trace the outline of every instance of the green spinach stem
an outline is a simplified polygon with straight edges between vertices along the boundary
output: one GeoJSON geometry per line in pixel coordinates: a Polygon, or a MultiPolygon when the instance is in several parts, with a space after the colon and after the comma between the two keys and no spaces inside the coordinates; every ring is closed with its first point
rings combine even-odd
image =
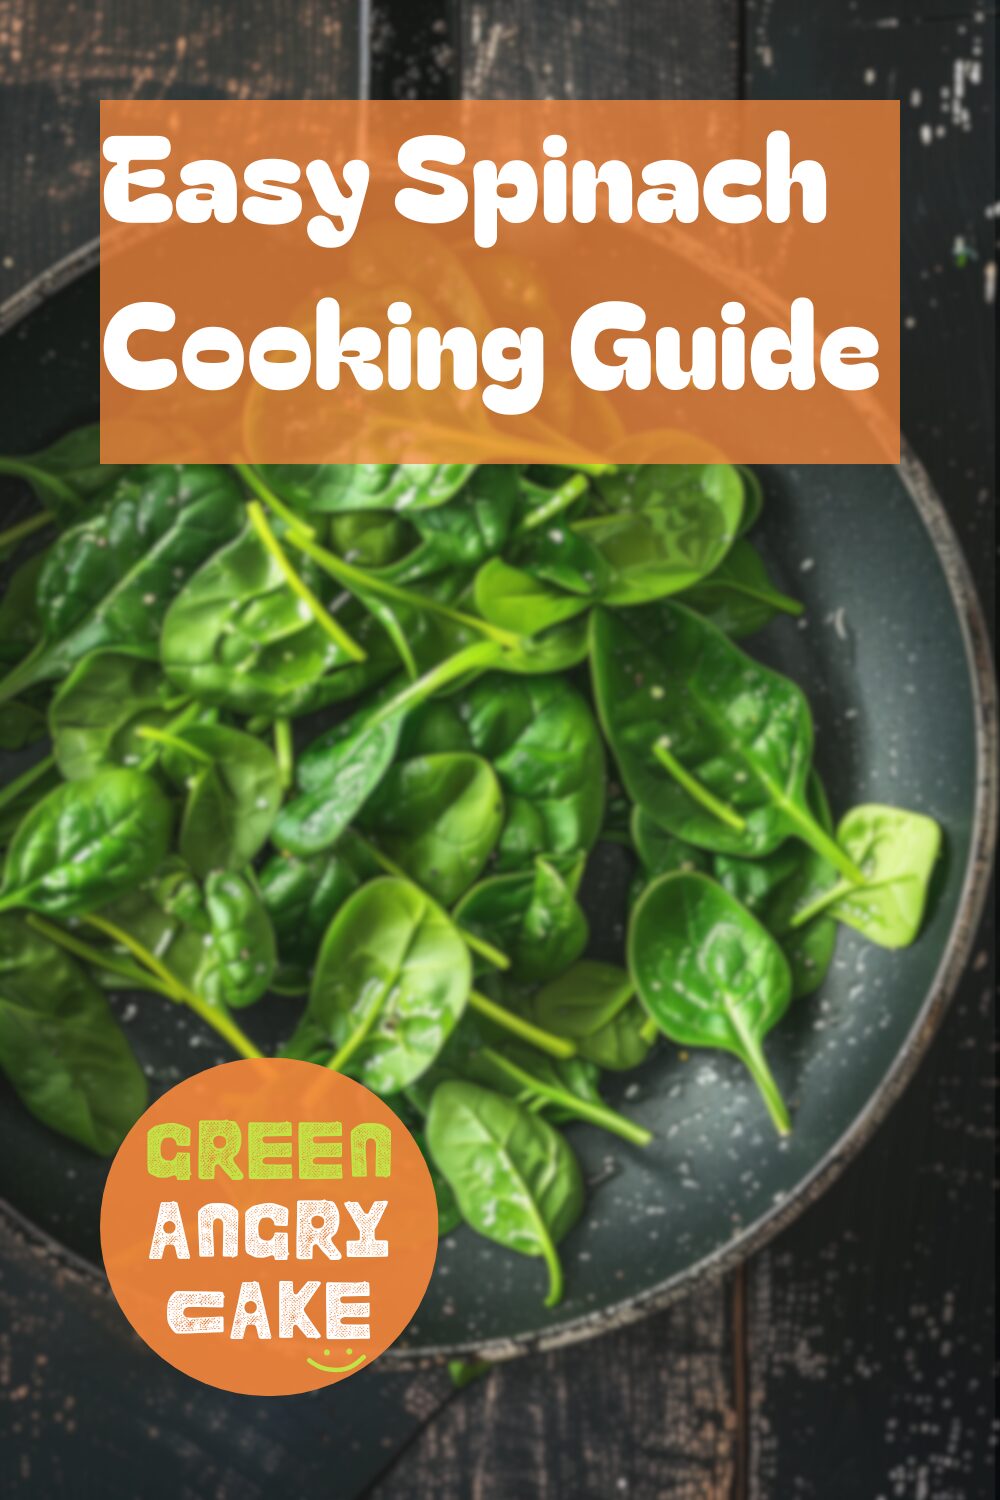
{"type": "Polygon", "coordinates": [[[652,1133],[609,1107],[579,1098],[566,1090],[547,1084],[491,1048],[487,1047],[480,1053],[502,1072],[531,1092],[560,1105],[569,1112],[635,1145],[646,1146],[652,1139],[652,1133]]]}
{"type": "Polygon", "coordinates": [[[583,473],[578,472],[558,488],[545,500],[527,514],[518,529],[520,535],[525,535],[544,525],[570,507],[584,494],[588,487],[588,481],[583,473]]]}
{"type": "Polygon", "coordinates": [[[377,707],[366,721],[366,728],[375,727],[421,703],[445,686],[472,671],[478,671],[498,661],[502,653],[499,647],[488,642],[480,642],[466,647],[449,657],[377,707]]]}
{"type": "Polygon", "coordinates": [[[117,975],[130,984],[150,989],[176,1001],[178,997],[150,975],[124,960],[118,960],[76,937],[59,926],[31,912],[26,918],[27,925],[72,955],[89,964],[117,975]]]}
{"type": "Polygon", "coordinates": [[[136,737],[175,750],[206,766],[210,766],[214,763],[211,755],[197,748],[181,737],[169,731],[142,724],[136,731],[136,737]]]}
{"type": "Polygon", "coordinates": [[[273,729],[274,750],[282,785],[285,789],[291,785],[294,771],[294,748],[290,721],[284,717],[279,717],[274,720],[273,729]]]}
{"type": "Polygon", "coordinates": [[[787,1109],[765,1058],[758,1038],[749,1030],[741,1013],[738,1002],[728,995],[724,995],[723,1000],[728,1018],[739,1043],[737,1053],[751,1074],[770,1115],[780,1135],[784,1136],[790,1133],[791,1125],[787,1109]]]}
{"type": "Polygon", "coordinates": [[[70,505],[78,505],[78,497],[72,488],[47,471],[24,460],[11,457],[1,457],[0,462],[0,474],[24,479],[39,489],[47,492],[61,502],[70,505]]]}
{"type": "MultiPolygon", "coordinates": [[[[507,955],[490,943],[464,928],[457,920],[454,924],[459,935],[471,951],[478,954],[500,971],[509,969],[510,961],[507,955]]],[[[352,827],[351,834],[353,838],[368,856],[388,875],[416,884],[403,868],[390,859],[376,844],[352,827]]]]}
{"type": "Polygon", "coordinates": [[[799,808],[789,800],[782,798],[781,803],[784,812],[795,825],[801,839],[825,859],[852,885],[862,884],[865,878],[863,873],[846,853],[812,816],[799,808]]]}
{"type": "Polygon", "coordinates": [[[327,1067],[334,1072],[341,1072],[350,1059],[367,1038],[383,1006],[385,999],[385,992],[383,988],[375,996],[360,1024],[328,1062],[327,1067]]]}
{"type": "Polygon", "coordinates": [[[666,739],[662,738],[653,743],[652,749],[654,756],[690,796],[727,826],[737,832],[743,832],[747,826],[745,820],[724,802],[714,796],[704,784],[686,770],[673,754],[666,739]]]}
{"type": "Polygon", "coordinates": [[[354,660],[360,662],[366,659],[366,652],[343,628],[335,618],[323,605],[294,568],[267,522],[264,512],[258,502],[250,502],[247,506],[247,512],[250,522],[260,541],[278,567],[287,585],[301,601],[313,618],[340,650],[354,660]]]}
{"type": "Polygon", "coordinates": [[[424,594],[397,586],[346,561],[298,532],[289,532],[288,541],[308,556],[351,592],[364,601],[365,594],[379,595],[387,600],[422,612],[435,614],[456,624],[470,629],[501,645],[512,648],[521,644],[522,637],[478,617],[466,614],[424,594]]]}
{"type": "Polygon", "coordinates": [[[55,518],[51,512],[42,511],[0,532],[0,552],[15,545],[25,538],[53,522],[55,518]]]}
{"type": "Polygon", "coordinates": [[[50,755],[40,760],[35,764],[0,790],[0,808],[5,807],[55,768],[55,758],[50,755]]]}
{"type": "Polygon", "coordinates": [[[0,682],[0,704],[16,698],[23,689],[34,685],[38,659],[43,656],[48,644],[41,639],[28,653],[0,682]]]}
{"type": "Polygon", "coordinates": [[[470,1008],[514,1035],[528,1042],[539,1050],[559,1059],[568,1059],[576,1056],[576,1048],[570,1041],[539,1028],[472,988],[468,1001],[470,1008]]]}
{"type": "MultiPolygon", "coordinates": [[[[184,708],[169,721],[165,727],[165,732],[174,735],[196,720],[201,710],[201,704],[191,700],[184,708]]],[[[156,765],[161,753],[160,747],[154,744],[148,755],[140,762],[139,769],[148,773],[156,765]]],[[[143,728],[156,726],[140,726],[136,733],[141,735],[143,728]]]]}
{"type": "Polygon", "coordinates": [[[140,965],[150,971],[175,998],[186,1004],[202,1019],[227,1041],[238,1054],[246,1059],[259,1058],[263,1055],[225,1011],[212,1005],[182,982],[152,953],[128,933],[105,918],[87,914],[82,921],[100,931],[133,954],[140,965]]]}
{"type": "Polygon", "coordinates": [[[315,528],[307,522],[283,502],[249,465],[238,463],[233,466],[249,487],[289,528],[297,531],[308,537],[316,536],[315,528]]]}

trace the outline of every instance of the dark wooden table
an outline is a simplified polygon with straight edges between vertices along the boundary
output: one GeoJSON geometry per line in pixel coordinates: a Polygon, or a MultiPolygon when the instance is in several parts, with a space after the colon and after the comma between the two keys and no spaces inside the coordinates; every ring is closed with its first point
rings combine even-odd
{"type": "MultiPolygon", "coordinates": [[[[915,1081],[873,1141],[825,1197],[727,1283],[703,1287],[646,1323],[589,1344],[511,1363],[455,1396],[441,1372],[412,1376],[377,1368],[338,1389],[336,1401],[251,1402],[193,1386],[147,1353],[90,1279],[52,1270],[40,1245],[0,1240],[0,1485],[9,1496],[198,1497],[329,1494],[344,1500],[660,1500],[974,1500],[992,1494],[992,929],[984,929],[959,994],[915,1081]]],[[[904,431],[929,468],[964,541],[986,606],[992,606],[994,526],[992,422],[995,255],[992,88],[993,12],[968,0],[742,0],[407,0],[370,7],[347,0],[76,0],[0,0],[0,296],[97,231],[97,102],[100,97],[551,96],[600,97],[898,97],[902,102],[904,431]]]]}

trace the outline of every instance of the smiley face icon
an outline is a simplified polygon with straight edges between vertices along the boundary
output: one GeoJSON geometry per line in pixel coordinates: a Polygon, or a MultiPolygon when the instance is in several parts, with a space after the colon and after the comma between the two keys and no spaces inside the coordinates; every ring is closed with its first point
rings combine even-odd
{"type": "MultiPolygon", "coordinates": [[[[362,1354],[349,1363],[342,1366],[335,1366],[323,1364],[309,1357],[306,1362],[313,1368],[322,1372],[342,1374],[351,1372],[365,1362],[366,1355],[362,1354]]],[[[353,1353],[352,1348],[347,1348],[344,1356],[350,1360],[353,1353]]],[[[327,1359],[331,1354],[331,1349],[325,1348],[323,1354],[327,1359]]]]}

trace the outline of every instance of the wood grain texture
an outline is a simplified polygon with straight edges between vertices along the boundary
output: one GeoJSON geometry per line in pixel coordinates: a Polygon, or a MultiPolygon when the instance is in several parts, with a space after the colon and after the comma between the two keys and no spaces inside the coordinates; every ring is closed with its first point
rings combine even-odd
{"type": "Polygon", "coordinates": [[[0,299],[98,232],[98,102],[103,98],[180,98],[353,97],[356,93],[358,43],[355,0],[242,0],[239,5],[180,0],[158,5],[146,0],[75,0],[0,0],[0,196],[5,218],[0,243],[0,299]]]}
{"type": "MultiPolygon", "coordinates": [[[[995,1062],[992,1022],[994,923],[984,924],[972,966],[918,1076],[864,1153],[823,1199],[752,1265],[750,1274],[751,1494],[755,1500],[817,1500],[845,1496],[908,1500],[979,1500],[994,1493],[991,1369],[993,1291],[992,1222],[995,1062]]],[[[903,430],[930,471],[962,540],[987,610],[994,594],[995,525],[992,300],[995,295],[995,221],[993,217],[993,17],[962,0],[894,6],[866,0],[805,15],[795,0],[752,0],[747,13],[749,95],[901,98],[903,430]]]]}
{"type": "Polygon", "coordinates": [[[615,1500],[619,1496],[642,1500],[727,1500],[734,1493],[735,1449],[730,1331],[726,1300],[713,1285],[638,1326],[577,1348],[502,1364],[447,1405],[367,1496],[365,1500],[615,1500]]]}
{"type": "Polygon", "coordinates": [[[463,96],[491,98],[719,98],[736,96],[739,80],[739,0],[616,0],[465,0],[461,10],[461,75],[463,96]]]}
{"type": "Polygon", "coordinates": [[[19,1236],[0,1222],[0,1495],[115,1500],[168,1497],[172,1500],[267,1500],[274,1496],[358,1495],[451,1393],[446,1372],[402,1373],[379,1366],[336,1388],[294,1398],[249,1398],[202,1386],[163,1363],[132,1331],[108,1290],[90,1271],[73,1269],[30,1234],[19,1236]]]}

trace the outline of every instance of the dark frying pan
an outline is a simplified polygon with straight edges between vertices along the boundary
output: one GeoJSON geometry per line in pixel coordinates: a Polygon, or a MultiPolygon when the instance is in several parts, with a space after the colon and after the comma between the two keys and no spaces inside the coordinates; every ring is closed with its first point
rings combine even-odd
{"type": "MultiPolygon", "coordinates": [[[[542,1309],[539,1263],[512,1256],[462,1230],[444,1240],[428,1297],[395,1353],[406,1357],[481,1350],[496,1358],[581,1338],[642,1317],[700,1278],[723,1272],[774,1234],[820,1194],[874,1131],[927,1048],[966,959],[986,885],[996,802],[995,697],[986,633],[961,553],[942,506],[918,462],[907,452],[900,467],[802,467],[764,471],[767,503],[759,539],[779,584],[807,604],[804,623],[783,621],[757,636],[752,649],[799,680],[811,699],[817,723],[817,760],[835,809],[874,799],[930,812],[946,830],[946,847],[923,935],[912,949],[889,954],[842,930],[834,968],[818,996],[799,1002],[769,1041],[769,1057],[796,1119],[793,1136],[780,1146],[739,1063],[716,1054],[680,1055],[666,1044],[623,1086],[627,1110],[656,1132],[653,1146],[640,1153],[583,1127],[573,1132],[591,1186],[589,1211],[564,1246],[568,1297],[553,1311],[542,1309]]],[[[88,247],[31,285],[0,312],[0,451],[28,451],[97,413],[98,328],[96,249],[88,247]]],[[[98,1275],[98,1209],[106,1165],[34,1123],[0,1084],[0,1197],[11,1227],[52,1237],[52,1254],[79,1257],[98,1275]]],[[[225,1058],[210,1040],[169,1007],[149,998],[119,1001],[119,1011],[155,1090],[225,1058]]],[[[609,856],[590,883],[595,953],[620,954],[625,871],[609,856]]],[[[274,1000],[259,1007],[258,1035],[285,1030],[288,1001],[274,1000]]],[[[19,493],[4,483],[5,513],[19,493]]]]}

